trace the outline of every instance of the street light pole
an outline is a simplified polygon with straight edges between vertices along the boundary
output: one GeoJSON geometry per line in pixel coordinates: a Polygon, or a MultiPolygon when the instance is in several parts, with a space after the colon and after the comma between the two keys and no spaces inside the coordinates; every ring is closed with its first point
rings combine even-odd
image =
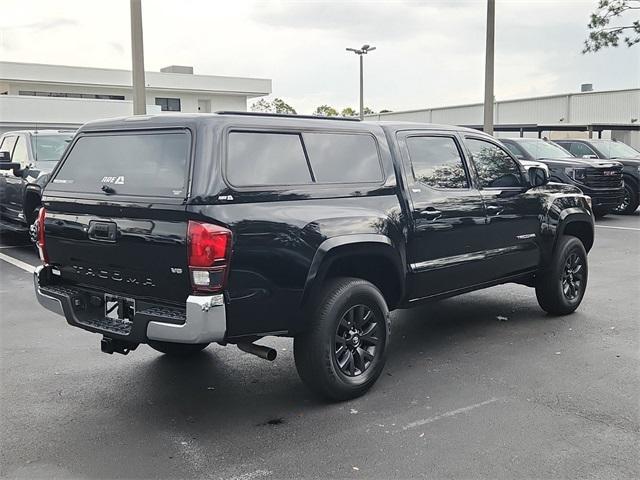
{"type": "Polygon", "coordinates": [[[133,115],[142,115],[146,114],[146,102],[145,83],[143,39],[142,24],[141,0],[130,0],[132,60],[132,79],[133,101],[133,115]]]}
{"type": "Polygon", "coordinates": [[[359,55],[359,62],[360,84],[360,105],[359,109],[360,115],[360,119],[363,120],[364,118],[364,109],[363,86],[363,54],[359,55]]]}
{"type": "Polygon", "coordinates": [[[494,111],[494,55],[495,33],[495,0],[487,0],[487,12],[486,43],[485,80],[484,105],[484,120],[483,131],[489,135],[493,135],[494,129],[493,121],[494,111]]]}
{"type": "Polygon", "coordinates": [[[364,104],[363,81],[363,56],[372,51],[376,49],[376,47],[372,47],[366,44],[359,49],[351,48],[346,48],[347,51],[351,51],[359,56],[360,78],[360,109],[359,114],[361,120],[365,119],[364,118],[364,104]]]}

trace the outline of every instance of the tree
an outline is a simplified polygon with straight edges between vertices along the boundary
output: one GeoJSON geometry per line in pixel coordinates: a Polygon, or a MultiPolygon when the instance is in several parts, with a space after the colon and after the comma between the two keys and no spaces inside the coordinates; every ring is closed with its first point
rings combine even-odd
{"type": "Polygon", "coordinates": [[[297,114],[296,110],[281,99],[279,98],[274,98],[273,102],[274,110],[275,108],[275,113],[284,114],[293,114],[293,115],[297,114]]]}
{"type": "Polygon", "coordinates": [[[338,116],[338,111],[334,108],[330,106],[326,105],[322,105],[318,107],[317,107],[314,113],[314,115],[323,116],[338,116]]]}
{"type": "Polygon", "coordinates": [[[624,12],[634,10],[640,10],[640,0],[599,0],[596,12],[592,13],[588,27],[590,31],[588,37],[584,43],[583,53],[594,52],[606,47],[617,47],[621,38],[626,45],[630,47],[640,42],[640,20],[636,20],[628,24],[611,25],[612,20],[620,17],[624,12]]]}
{"type": "Polygon", "coordinates": [[[383,109],[382,111],[381,109],[379,113],[392,113],[392,111],[387,109],[383,109]]]}
{"type": "Polygon", "coordinates": [[[272,103],[264,99],[260,99],[252,104],[250,108],[252,112],[261,112],[272,113],[273,111],[273,107],[272,103]]]}
{"type": "Polygon", "coordinates": [[[354,117],[358,115],[358,111],[357,113],[352,107],[345,107],[341,112],[341,116],[346,117],[354,117]]]}
{"type": "Polygon", "coordinates": [[[264,99],[261,99],[251,105],[251,111],[258,112],[270,113],[287,114],[297,114],[295,109],[280,98],[275,98],[270,102],[264,99]]]}
{"type": "Polygon", "coordinates": [[[368,107],[364,107],[363,111],[364,115],[366,115],[375,114],[376,112],[370,108],[368,107]]]}

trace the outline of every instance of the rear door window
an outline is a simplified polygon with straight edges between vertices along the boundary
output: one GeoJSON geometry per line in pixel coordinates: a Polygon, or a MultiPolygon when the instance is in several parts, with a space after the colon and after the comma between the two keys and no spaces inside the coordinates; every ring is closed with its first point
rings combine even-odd
{"type": "Polygon", "coordinates": [[[406,141],[409,152],[413,176],[415,180],[430,187],[444,189],[462,189],[469,188],[468,178],[460,152],[455,141],[452,137],[440,136],[411,136],[406,141]]]}
{"type": "Polygon", "coordinates": [[[62,166],[51,182],[49,190],[65,192],[90,193],[108,193],[122,195],[165,197],[185,197],[188,178],[191,136],[187,131],[155,131],[134,134],[126,133],[92,134],[79,137],[70,150],[62,166]]]}
{"type": "Polygon", "coordinates": [[[302,143],[301,135],[294,133],[230,132],[228,139],[228,150],[226,170],[227,178],[232,185],[241,187],[248,186],[296,185],[312,183],[311,173],[307,162],[302,143]]]}
{"type": "Polygon", "coordinates": [[[357,183],[378,182],[382,181],[382,173],[377,146],[374,138],[370,135],[362,134],[310,133],[305,132],[303,136],[304,142],[316,182],[321,183],[357,183]]]}

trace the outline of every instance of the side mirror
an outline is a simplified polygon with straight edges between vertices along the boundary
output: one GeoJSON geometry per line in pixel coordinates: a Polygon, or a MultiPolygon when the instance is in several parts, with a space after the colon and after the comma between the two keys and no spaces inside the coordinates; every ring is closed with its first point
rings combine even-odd
{"type": "MultiPolygon", "coordinates": [[[[7,161],[0,161],[0,170],[13,170],[15,171],[20,170],[21,165],[19,163],[15,163],[7,161]]],[[[6,152],[2,152],[0,153],[4,153],[6,152]]]]}
{"type": "Polygon", "coordinates": [[[539,167],[533,167],[533,166],[528,169],[529,181],[530,186],[535,188],[536,187],[543,186],[549,182],[549,176],[548,171],[544,169],[539,167]]]}
{"type": "Polygon", "coordinates": [[[0,154],[0,163],[4,163],[9,162],[11,161],[11,157],[10,152],[6,151],[1,151],[0,154]]]}
{"type": "Polygon", "coordinates": [[[599,158],[597,156],[592,154],[587,154],[589,155],[582,155],[581,159],[582,158],[587,159],[595,159],[599,158]]]}

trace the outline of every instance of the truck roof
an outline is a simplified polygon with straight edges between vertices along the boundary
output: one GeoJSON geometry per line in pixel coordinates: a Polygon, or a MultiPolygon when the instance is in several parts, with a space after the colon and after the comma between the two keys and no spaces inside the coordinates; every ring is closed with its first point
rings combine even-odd
{"type": "Polygon", "coordinates": [[[356,119],[341,117],[328,117],[299,115],[262,114],[255,112],[220,112],[211,114],[193,113],[174,113],[130,116],[98,120],[89,122],[82,126],[78,131],[99,131],[119,129],[134,129],[148,127],[156,127],[165,128],[190,126],[194,127],[203,124],[217,124],[228,123],[254,125],[258,124],[277,127],[287,126],[294,127],[310,127],[314,128],[323,127],[359,131],[365,131],[370,130],[372,126],[382,127],[392,130],[401,130],[414,129],[464,131],[472,133],[483,133],[477,130],[459,126],[412,122],[384,121],[360,121],[356,119]]]}

